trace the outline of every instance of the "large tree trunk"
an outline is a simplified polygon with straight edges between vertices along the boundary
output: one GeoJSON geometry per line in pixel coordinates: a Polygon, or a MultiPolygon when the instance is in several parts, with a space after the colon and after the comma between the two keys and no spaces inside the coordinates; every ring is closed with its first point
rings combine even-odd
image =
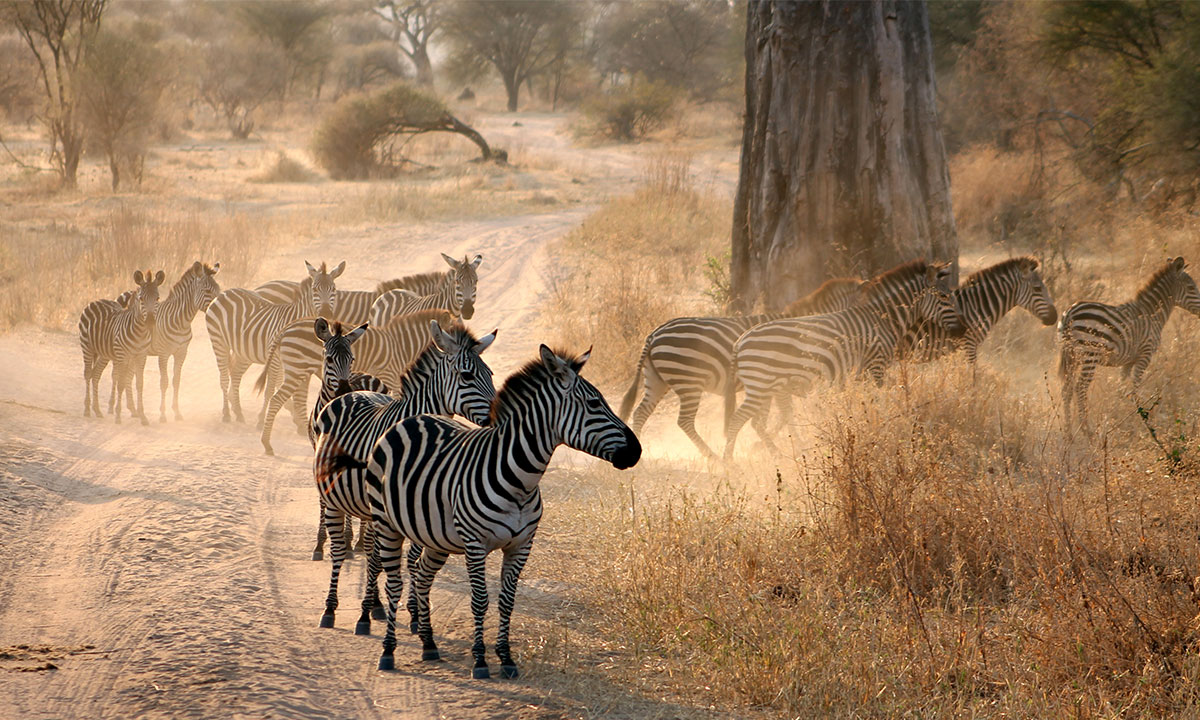
{"type": "Polygon", "coordinates": [[[431,61],[426,48],[424,45],[417,45],[414,50],[411,56],[411,60],[415,68],[416,74],[416,79],[419,85],[426,87],[432,90],[434,87],[434,75],[431,61]]]}
{"type": "Polygon", "coordinates": [[[520,88],[520,80],[517,76],[515,70],[510,73],[509,72],[501,71],[502,78],[505,86],[508,100],[507,108],[509,112],[516,112],[518,107],[518,100],[520,88]]]}
{"type": "Polygon", "coordinates": [[[827,278],[842,275],[868,276],[913,258],[957,261],[957,244],[944,146],[936,110],[932,50],[925,2],[899,2],[895,0],[786,2],[749,0],[746,42],[746,113],[732,233],[731,304],[736,311],[749,311],[761,301],[766,309],[777,309],[806,294],[827,278]]]}

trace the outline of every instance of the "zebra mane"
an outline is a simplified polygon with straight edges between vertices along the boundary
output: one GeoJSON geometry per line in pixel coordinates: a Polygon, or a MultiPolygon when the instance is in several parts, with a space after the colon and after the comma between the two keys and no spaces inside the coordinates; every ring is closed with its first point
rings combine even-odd
{"type": "MultiPolygon", "coordinates": [[[[493,425],[516,406],[515,400],[533,393],[553,380],[550,370],[544,365],[539,357],[528,362],[508,377],[493,399],[489,414],[489,425],[493,425]]],[[[551,352],[574,367],[578,367],[579,356],[564,350],[552,348],[551,352]]]]}
{"type": "MultiPolygon", "coordinates": [[[[439,311],[426,311],[402,317],[410,318],[420,317],[422,326],[428,328],[429,320],[434,319],[439,321],[439,325],[445,333],[454,337],[461,346],[467,343],[473,345],[479,340],[467,327],[454,320],[446,321],[439,317],[439,311]]],[[[402,372],[398,396],[404,397],[409,394],[413,381],[411,377],[414,370],[433,366],[437,359],[438,354],[434,347],[434,343],[430,340],[416,357],[402,372]]]]}
{"type": "Polygon", "coordinates": [[[790,315],[802,315],[811,314],[805,311],[818,307],[829,298],[826,296],[833,296],[844,290],[862,288],[866,282],[860,278],[846,277],[826,279],[817,289],[807,295],[791,303],[784,308],[784,312],[790,315]]]}
{"type": "Polygon", "coordinates": [[[416,312],[396,315],[385,324],[382,329],[390,330],[407,323],[414,323],[427,328],[430,320],[437,320],[444,329],[454,321],[452,316],[446,309],[429,309],[416,312]]]}
{"type": "Polygon", "coordinates": [[[1139,290],[1136,295],[1136,301],[1141,302],[1149,302],[1154,301],[1158,291],[1169,275],[1171,275],[1175,268],[1175,260],[1169,260],[1165,265],[1154,273],[1139,290]]]}
{"type": "Polygon", "coordinates": [[[431,282],[442,279],[447,273],[439,271],[430,272],[410,275],[380,282],[376,287],[376,291],[380,294],[393,290],[405,288],[414,282],[431,282]]]}
{"type": "Polygon", "coordinates": [[[1011,258],[971,273],[962,283],[963,288],[980,283],[986,277],[1006,274],[1014,270],[1022,270],[1021,265],[1026,264],[1036,268],[1036,260],[1028,256],[1011,258]]]}
{"type": "Polygon", "coordinates": [[[918,259],[901,264],[865,282],[862,287],[863,297],[868,300],[875,299],[882,295],[886,296],[896,285],[907,285],[910,281],[927,273],[930,266],[928,262],[918,259]]]}

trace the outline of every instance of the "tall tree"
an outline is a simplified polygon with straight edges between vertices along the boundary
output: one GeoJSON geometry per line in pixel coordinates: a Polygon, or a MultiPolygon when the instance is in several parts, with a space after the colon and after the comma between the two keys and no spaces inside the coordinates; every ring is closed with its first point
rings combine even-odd
{"type": "Polygon", "coordinates": [[[77,74],[88,42],[99,26],[107,0],[11,0],[0,5],[3,15],[13,26],[36,58],[40,81],[48,102],[44,119],[50,134],[52,160],[66,188],[76,187],[77,173],[85,136],[78,110],[77,74]]]}
{"type": "Polygon", "coordinates": [[[446,8],[443,25],[444,33],[452,45],[454,62],[458,67],[480,71],[490,65],[500,75],[507,93],[509,111],[517,111],[520,85],[564,62],[579,27],[581,6],[569,0],[508,0],[501,2],[486,0],[458,0],[446,8]]]}
{"type": "Polygon", "coordinates": [[[241,20],[250,31],[276,46],[283,53],[288,67],[284,98],[293,90],[299,80],[306,77],[314,80],[316,93],[319,98],[325,68],[332,58],[327,26],[329,18],[333,15],[333,8],[328,4],[315,0],[289,0],[282,2],[271,0],[244,0],[237,8],[241,20]]]}
{"type": "Polygon", "coordinates": [[[439,4],[434,0],[380,0],[375,7],[375,12],[389,23],[392,31],[392,39],[414,67],[418,84],[432,89],[434,85],[433,67],[427,50],[430,40],[439,28],[439,4]]]}
{"type": "Polygon", "coordinates": [[[732,232],[731,303],[736,310],[748,310],[761,301],[769,309],[780,308],[837,274],[873,274],[913,258],[956,261],[958,248],[950,196],[949,176],[936,106],[932,49],[926,4],[893,0],[786,2],[748,0],[746,42],[746,113],[732,232]]]}

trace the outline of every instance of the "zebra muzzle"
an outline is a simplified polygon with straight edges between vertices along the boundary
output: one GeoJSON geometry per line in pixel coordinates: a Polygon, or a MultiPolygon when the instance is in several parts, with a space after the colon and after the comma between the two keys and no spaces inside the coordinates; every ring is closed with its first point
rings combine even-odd
{"type": "Polygon", "coordinates": [[[615,469],[622,470],[635,466],[640,459],[642,448],[638,439],[631,430],[625,429],[625,443],[614,451],[610,460],[615,469]]]}

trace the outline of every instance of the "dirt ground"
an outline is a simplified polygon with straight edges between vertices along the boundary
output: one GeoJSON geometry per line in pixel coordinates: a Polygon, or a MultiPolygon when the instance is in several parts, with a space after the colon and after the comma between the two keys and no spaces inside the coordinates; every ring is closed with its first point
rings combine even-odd
{"type": "MultiPolygon", "coordinates": [[[[336,630],[317,629],[328,581],[328,563],[310,560],[318,515],[309,444],[282,417],[274,436],[277,457],[264,457],[254,426],[222,423],[215,365],[201,314],[184,371],[181,422],[141,424],[82,418],[83,385],[78,341],[74,330],[23,326],[0,340],[0,493],[0,684],[8,701],[0,704],[2,718],[553,717],[593,714],[532,677],[517,681],[471,681],[469,594],[461,561],[451,561],[433,588],[434,623],[443,649],[442,663],[421,663],[415,639],[402,633],[395,674],[376,671],[381,624],[370,638],[353,635],[363,561],[353,559],[343,577],[336,630]]],[[[580,223],[600,198],[625,189],[637,178],[645,148],[574,148],[559,116],[522,116],[519,126],[506,116],[483,119],[504,145],[540,154],[590,190],[586,201],[561,203],[536,214],[331,227],[272,250],[259,278],[300,277],[303,260],[349,261],[341,288],[370,288],[378,279],[440,268],[439,254],[482,253],[476,317],[469,324],[480,333],[499,327],[498,340],[485,356],[499,381],[537,351],[536,306],[552,262],[547,244],[580,223]]],[[[228,160],[219,146],[162,153],[164,167],[201,152],[196,173],[173,184],[169,192],[184,197],[214,192],[202,170],[228,160]]],[[[277,206],[312,203],[334,192],[328,183],[313,186],[245,187],[242,203],[277,206]]],[[[729,189],[737,151],[723,149],[695,162],[703,181],[729,189]]],[[[523,579],[516,615],[557,603],[554,586],[539,590],[536,561],[523,579]]],[[[151,420],[158,418],[158,372],[152,360],[146,371],[146,409],[151,420]]],[[[546,483],[550,487],[581,459],[562,449],[546,483]]],[[[252,369],[243,385],[243,406],[251,419],[258,408],[252,369]]],[[[54,212],[53,200],[20,210],[32,221],[54,212]]],[[[236,146],[248,158],[263,157],[273,148],[236,146]]],[[[653,715],[672,716],[671,706],[640,705],[653,715]]],[[[494,637],[495,605],[489,616],[489,645],[494,637]]],[[[514,631],[515,651],[520,658],[522,638],[514,631]]]]}

